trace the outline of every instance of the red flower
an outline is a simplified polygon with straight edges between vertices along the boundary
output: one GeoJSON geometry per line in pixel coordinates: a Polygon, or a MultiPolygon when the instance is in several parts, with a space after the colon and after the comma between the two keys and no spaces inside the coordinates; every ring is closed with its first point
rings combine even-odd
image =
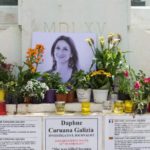
{"type": "Polygon", "coordinates": [[[141,85],[139,81],[136,81],[134,85],[134,87],[137,91],[141,86],[141,85]]]}
{"type": "Polygon", "coordinates": [[[150,83],[150,77],[148,78],[144,78],[144,83],[150,83]]]}
{"type": "Polygon", "coordinates": [[[124,75],[127,79],[129,75],[129,72],[126,70],[125,72],[124,70],[124,75]]]}

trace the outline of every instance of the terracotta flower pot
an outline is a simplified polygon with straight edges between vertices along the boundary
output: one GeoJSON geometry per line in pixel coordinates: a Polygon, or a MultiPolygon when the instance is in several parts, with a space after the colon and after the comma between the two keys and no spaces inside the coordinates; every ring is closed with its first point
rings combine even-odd
{"type": "Polygon", "coordinates": [[[25,104],[29,104],[32,103],[32,98],[30,97],[24,97],[24,102],[25,104]]]}
{"type": "Polygon", "coordinates": [[[67,95],[67,101],[65,102],[70,103],[76,102],[75,101],[75,92],[73,91],[69,91],[67,95]]]}
{"type": "Polygon", "coordinates": [[[65,101],[66,103],[67,100],[67,96],[68,98],[67,94],[58,94],[57,92],[56,97],[56,101],[65,101]]]}

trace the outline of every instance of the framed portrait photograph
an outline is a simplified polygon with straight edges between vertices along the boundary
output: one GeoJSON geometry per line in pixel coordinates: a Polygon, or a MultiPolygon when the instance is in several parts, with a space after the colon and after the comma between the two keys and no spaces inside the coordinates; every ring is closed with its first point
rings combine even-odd
{"type": "MultiPolygon", "coordinates": [[[[62,76],[68,75],[71,71],[73,73],[74,71],[82,69],[83,70],[87,72],[90,68],[91,64],[92,64],[93,54],[92,50],[88,44],[85,40],[88,38],[92,38],[96,44],[96,35],[93,33],[61,33],[41,32],[34,32],[32,38],[32,47],[35,47],[36,44],[42,44],[45,48],[43,59],[44,59],[43,63],[39,64],[37,72],[38,71],[42,73],[45,72],[60,72],[57,70],[60,70],[62,76]]],[[[65,83],[65,78],[64,81],[65,83]]]]}

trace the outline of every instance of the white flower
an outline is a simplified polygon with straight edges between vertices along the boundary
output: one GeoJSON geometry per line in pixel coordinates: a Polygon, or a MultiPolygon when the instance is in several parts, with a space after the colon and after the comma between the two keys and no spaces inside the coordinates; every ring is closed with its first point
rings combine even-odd
{"type": "Polygon", "coordinates": [[[46,91],[50,89],[48,87],[45,83],[41,83],[40,81],[33,79],[31,79],[31,80],[27,82],[27,83],[21,90],[22,94],[25,96],[35,97],[43,99],[46,91]]]}

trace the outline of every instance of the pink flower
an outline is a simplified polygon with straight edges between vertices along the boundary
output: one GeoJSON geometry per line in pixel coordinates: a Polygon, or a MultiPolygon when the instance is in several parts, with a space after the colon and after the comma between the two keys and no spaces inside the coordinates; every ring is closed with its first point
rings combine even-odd
{"type": "Polygon", "coordinates": [[[134,87],[137,91],[141,86],[141,85],[139,81],[136,81],[134,85],[134,87]]]}
{"type": "Polygon", "coordinates": [[[148,78],[144,78],[144,83],[150,83],[150,77],[148,78]]]}
{"type": "Polygon", "coordinates": [[[125,72],[124,70],[124,75],[127,79],[129,75],[129,72],[126,70],[125,72]]]}

